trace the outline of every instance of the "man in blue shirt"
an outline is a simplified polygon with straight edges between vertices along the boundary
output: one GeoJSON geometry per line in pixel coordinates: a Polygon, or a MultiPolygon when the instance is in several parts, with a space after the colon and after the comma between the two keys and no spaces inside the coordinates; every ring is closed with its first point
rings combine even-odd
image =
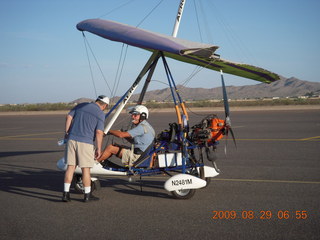
{"type": "Polygon", "coordinates": [[[65,173],[64,184],[64,189],[62,201],[66,202],[70,201],[70,195],[69,191],[74,172],[77,165],[82,169],[82,179],[85,193],[84,196],[84,202],[87,202],[91,200],[99,200],[91,194],[91,181],[90,168],[93,167],[95,158],[99,158],[101,154],[105,116],[103,111],[109,104],[109,98],[103,95],[102,95],[97,98],[95,102],[89,103],[83,103],[78,105],[69,112],[66,118],[65,131],[65,138],[67,141],[65,155],[66,162],[68,166],[65,173]],[[94,148],[94,143],[95,141],[96,148],[94,148]]]}
{"type": "Polygon", "coordinates": [[[101,162],[109,158],[114,155],[122,159],[122,163],[126,166],[126,165],[131,166],[140,156],[148,147],[153,141],[155,136],[155,132],[153,128],[146,120],[149,116],[149,111],[144,105],[138,105],[130,110],[132,121],[135,127],[125,132],[118,130],[109,130],[108,134],[110,134],[121,138],[125,138],[132,143],[131,149],[126,148],[123,146],[115,145],[108,145],[103,152],[101,157],[96,160],[101,162]]]}

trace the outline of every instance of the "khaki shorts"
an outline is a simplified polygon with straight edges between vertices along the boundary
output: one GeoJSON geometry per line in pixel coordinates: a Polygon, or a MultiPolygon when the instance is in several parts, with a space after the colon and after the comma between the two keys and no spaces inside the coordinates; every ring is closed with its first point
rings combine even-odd
{"type": "Polygon", "coordinates": [[[125,149],[125,147],[122,151],[122,164],[132,166],[135,161],[142,155],[139,154],[134,154],[132,150],[130,149],[125,149]]]}
{"type": "Polygon", "coordinates": [[[65,157],[67,161],[67,165],[71,165],[73,166],[77,165],[81,168],[85,168],[87,167],[92,168],[94,164],[94,146],[91,144],[76,141],[72,140],[68,140],[66,147],[65,157]]]}

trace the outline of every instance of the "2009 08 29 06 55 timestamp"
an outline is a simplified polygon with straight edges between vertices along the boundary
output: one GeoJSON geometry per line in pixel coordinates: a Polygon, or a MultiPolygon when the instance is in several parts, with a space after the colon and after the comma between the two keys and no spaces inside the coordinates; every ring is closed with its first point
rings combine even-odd
{"type": "Polygon", "coordinates": [[[304,210],[296,210],[292,211],[288,210],[280,210],[276,211],[266,210],[255,211],[251,210],[244,210],[240,211],[232,210],[227,210],[221,211],[215,210],[211,212],[213,213],[212,218],[214,220],[229,219],[227,220],[240,219],[246,219],[250,220],[255,219],[265,220],[276,219],[284,220],[291,219],[304,220],[308,218],[308,212],[304,210]]]}

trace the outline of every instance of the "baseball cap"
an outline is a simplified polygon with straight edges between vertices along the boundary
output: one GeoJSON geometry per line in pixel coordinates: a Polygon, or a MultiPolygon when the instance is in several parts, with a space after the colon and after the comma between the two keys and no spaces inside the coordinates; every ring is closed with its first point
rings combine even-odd
{"type": "Polygon", "coordinates": [[[109,99],[109,98],[104,95],[100,95],[100,97],[99,95],[96,101],[99,101],[97,100],[104,102],[104,103],[109,105],[110,100],[109,99]]]}

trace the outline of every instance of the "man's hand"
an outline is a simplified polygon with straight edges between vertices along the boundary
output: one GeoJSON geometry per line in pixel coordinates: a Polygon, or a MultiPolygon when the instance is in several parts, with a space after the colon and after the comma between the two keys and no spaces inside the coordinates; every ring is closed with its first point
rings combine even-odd
{"type": "Polygon", "coordinates": [[[101,149],[96,149],[95,152],[95,159],[99,159],[100,158],[102,154],[101,149]]]}

